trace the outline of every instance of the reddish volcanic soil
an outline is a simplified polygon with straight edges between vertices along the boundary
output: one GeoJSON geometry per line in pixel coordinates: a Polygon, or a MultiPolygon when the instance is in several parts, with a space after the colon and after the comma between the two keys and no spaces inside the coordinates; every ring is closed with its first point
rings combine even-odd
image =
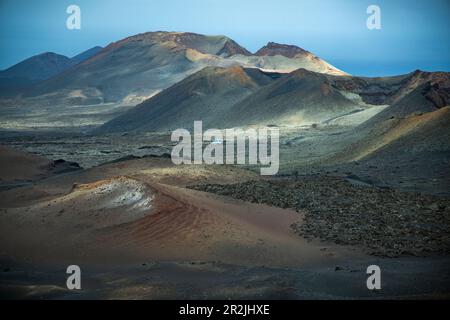
{"type": "Polygon", "coordinates": [[[369,297],[371,293],[365,286],[366,277],[365,268],[373,263],[382,265],[384,274],[390,286],[383,293],[383,297],[412,297],[418,295],[430,298],[447,294],[448,276],[441,271],[449,265],[447,260],[391,260],[368,256],[358,248],[305,239],[294,233],[292,224],[301,225],[305,215],[301,212],[252,203],[186,188],[186,186],[207,183],[226,184],[261,179],[255,174],[235,167],[221,166],[173,166],[168,158],[144,158],[109,164],[40,180],[28,185],[0,192],[0,298],[52,299],[72,298],[95,299],[179,299],[275,298],[279,299],[369,297]],[[65,286],[67,265],[78,264],[82,269],[82,291],[68,291],[65,286]],[[421,275],[412,287],[406,280],[421,275]],[[435,278],[436,274],[443,276],[444,280],[435,278]]]}
{"type": "MultiPolygon", "coordinates": [[[[47,195],[41,199],[32,199],[31,203],[24,205],[10,200],[7,208],[2,209],[0,220],[2,251],[9,256],[30,261],[42,262],[74,260],[95,263],[115,262],[126,263],[145,260],[160,261],[174,261],[210,260],[243,265],[256,265],[291,266],[320,261],[337,255],[329,250],[324,254],[319,245],[310,243],[294,234],[290,225],[302,221],[302,215],[294,211],[233,200],[173,185],[163,184],[145,176],[141,180],[124,175],[84,184],[76,184],[67,192],[54,196],[47,195]]],[[[38,186],[27,190],[33,194],[38,186]]],[[[339,255],[349,251],[341,249],[339,255]]]]}

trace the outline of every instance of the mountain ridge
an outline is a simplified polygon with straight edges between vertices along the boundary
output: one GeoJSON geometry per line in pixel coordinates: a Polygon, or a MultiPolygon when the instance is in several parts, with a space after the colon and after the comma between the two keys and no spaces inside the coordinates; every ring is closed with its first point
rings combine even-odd
{"type": "Polygon", "coordinates": [[[46,52],[32,56],[4,70],[0,71],[0,96],[9,96],[27,89],[31,86],[42,81],[44,81],[58,75],[75,66],[89,59],[103,49],[101,46],[96,46],[80,53],[70,58],[66,56],[52,52],[46,52]]]}
{"type": "Polygon", "coordinates": [[[77,104],[91,104],[93,100],[99,103],[118,102],[128,105],[135,105],[166,88],[207,66],[215,66],[226,67],[240,65],[245,68],[256,68],[268,71],[287,73],[299,68],[305,68],[314,71],[335,74],[346,74],[324,61],[311,54],[297,55],[293,58],[280,55],[254,55],[229,37],[203,35],[190,32],[174,32],[158,31],[137,34],[111,43],[88,59],[50,78],[40,82],[22,94],[23,104],[30,103],[36,105],[50,100],[53,105],[72,105],[74,101],[71,97],[75,95],[82,97],[76,100],[77,104]]]}
{"type": "Polygon", "coordinates": [[[256,51],[254,55],[261,56],[268,56],[281,55],[285,56],[289,58],[293,58],[297,55],[304,55],[311,54],[311,53],[295,45],[282,44],[274,42],[268,42],[268,43],[257,51],[256,51]]]}

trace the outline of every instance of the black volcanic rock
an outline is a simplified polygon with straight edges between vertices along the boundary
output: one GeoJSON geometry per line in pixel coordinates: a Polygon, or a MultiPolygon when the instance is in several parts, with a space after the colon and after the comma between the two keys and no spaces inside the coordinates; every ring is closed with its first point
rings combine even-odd
{"type": "Polygon", "coordinates": [[[450,105],[450,78],[449,74],[442,73],[438,73],[435,79],[427,83],[422,92],[425,98],[430,102],[437,108],[441,108],[450,105]]]}
{"type": "MultiPolygon", "coordinates": [[[[305,212],[305,217],[301,224],[295,223],[291,225],[295,232],[308,239],[316,238],[341,244],[362,246],[368,254],[391,257],[417,255],[426,255],[450,252],[450,244],[448,236],[450,221],[448,213],[449,199],[430,195],[371,187],[354,186],[343,178],[321,175],[303,175],[294,181],[287,179],[276,181],[251,181],[242,183],[221,185],[217,184],[208,184],[189,186],[189,188],[246,201],[284,208],[289,208],[305,212]]],[[[344,269],[341,267],[335,267],[336,271],[344,269]]]]}
{"type": "Polygon", "coordinates": [[[379,78],[365,80],[365,86],[355,91],[364,98],[368,88],[376,86],[380,90],[372,92],[372,97],[380,96],[377,100],[381,100],[383,104],[391,105],[361,125],[368,128],[390,119],[399,118],[404,118],[416,113],[426,113],[435,111],[446,106],[450,105],[450,73],[446,72],[429,72],[417,71],[407,75],[385,79],[379,78]]]}
{"type": "Polygon", "coordinates": [[[309,52],[297,46],[292,45],[280,44],[273,42],[269,42],[267,45],[258,50],[255,54],[255,55],[260,56],[268,56],[281,55],[289,58],[293,58],[297,55],[302,55],[309,54],[309,52]]]}
{"type": "Polygon", "coordinates": [[[58,159],[49,163],[45,168],[50,172],[53,174],[58,174],[71,172],[80,170],[84,169],[76,162],[65,161],[64,159],[58,159]]]}

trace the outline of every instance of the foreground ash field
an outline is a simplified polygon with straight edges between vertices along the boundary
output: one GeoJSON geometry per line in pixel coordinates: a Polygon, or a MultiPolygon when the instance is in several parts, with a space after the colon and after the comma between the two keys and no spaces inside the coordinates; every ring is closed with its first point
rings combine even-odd
{"type": "Polygon", "coordinates": [[[117,41],[104,48],[97,47],[73,58],[46,53],[29,59],[0,73],[0,296],[5,299],[381,299],[437,299],[450,297],[450,73],[417,71],[393,77],[371,78],[351,76],[300,47],[270,43],[253,54],[225,36],[205,36],[191,33],[151,32],[117,41]],[[170,156],[173,145],[170,132],[180,127],[190,130],[196,120],[202,120],[204,129],[277,127],[280,132],[280,169],[276,176],[261,176],[258,165],[173,165],[170,156]],[[79,265],[82,271],[82,291],[66,289],[67,265],[79,265]],[[366,288],[367,266],[379,265],[382,272],[382,290],[371,291],[366,288]]]}

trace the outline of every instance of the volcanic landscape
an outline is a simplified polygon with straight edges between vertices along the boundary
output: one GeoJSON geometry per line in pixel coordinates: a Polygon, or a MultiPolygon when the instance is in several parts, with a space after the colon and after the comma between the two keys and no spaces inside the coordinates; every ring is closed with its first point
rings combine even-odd
{"type": "Polygon", "coordinates": [[[404,75],[373,78],[353,76],[297,46],[271,42],[253,54],[228,37],[163,31],[138,34],[101,47],[96,47],[71,58],[54,53],[42,53],[0,72],[0,296],[5,299],[379,299],[433,299],[450,297],[450,73],[416,70],[404,75]],[[251,128],[267,127],[280,129],[280,169],[275,176],[262,176],[257,165],[175,165],[171,159],[171,131],[180,128],[191,130],[195,121],[202,120],[204,129],[251,128]],[[378,265],[382,270],[383,290],[371,291],[366,288],[367,266],[378,265]],[[82,290],[66,289],[67,265],[79,265],[82,271],[82,290]]]}

